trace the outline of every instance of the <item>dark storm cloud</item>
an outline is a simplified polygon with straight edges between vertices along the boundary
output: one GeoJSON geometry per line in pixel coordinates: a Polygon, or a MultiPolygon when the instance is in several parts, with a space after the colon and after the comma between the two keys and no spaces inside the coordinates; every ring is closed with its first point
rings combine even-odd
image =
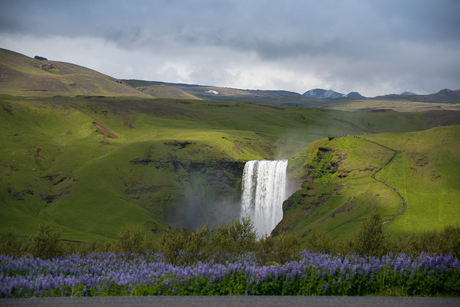
{"type": "MultiPolygon", "coordinates": [[[[160,55],[185,58],[194,51],[197,55],[203,49],[203,58],[214,56],[209,48],[215,48],[239,54],[254,54],[261,62],[288,67],[299,72],[303,70],[322,77],[331,86],[349,83],[348,87],[371,86],[369,79],[384,80],[394,77],[418,84],[412,87],[421,90],[429,83],[425,76],[417,83],[417,75],[437,73],[433,78],[459,84],[459,68],[452,67],[460,47],[460,1],[425,1],[421,0],[403,1],[245,1],[51,1],[18,1],[3,3],[0,15],[0,33],[41,37],[59,36],[72,38],[83,37],[95,37],[112,43],[124,50],[142,50],[160,55]]],[[[194,70],[193,75],[204,75],[194,70]]],[[[210,71],[207,66],[203,71],[210,71]]]]}
{"type": "Polygon", "coordinates": [[[2,6],[1,16],[1,30],[16,33],[32,33],[37,35],[96,36],[119,42],[141,43],[147,46],[156,39],[169,36],[184,44],[220,45],[238,49],[257,51],[262,57],[275,58],[299,54],[336,53],[340,51],[355,51],[364,46],[374,47],[377,41],[380,48],[386,42],[402,40],[416,41],[422,43],[449,40],[460,41],[459,1],[319,1],[113,1],[20,1],[10,1],[2,6]]]}

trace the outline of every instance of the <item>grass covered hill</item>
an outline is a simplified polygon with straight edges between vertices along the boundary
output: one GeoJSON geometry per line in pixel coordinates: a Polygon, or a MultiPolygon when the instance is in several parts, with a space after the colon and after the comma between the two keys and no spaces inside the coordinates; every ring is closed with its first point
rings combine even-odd
{"type": "Polygon", "coordinates": [[[354,235],[373,209],[378,209],[384,220],[384,232],[391,238],[443,228],[447,225],[457,225],[460,221],[460,133],[460,126],[437,127],[421,132],[371,134],[319,140],[309,145],[289,161],[289,174],[302,181],[302,188],[291,196],[283,205],[284,217],[273,233],[286,230],[297,235],[304,242],[309,239],[316,230],[335,239],[345,239],[354,235]]]}
{"type": "Polygon", "coordinates": [[[203,99],[178,87],[173,84],[161,82],[148,81],[134,80],[122,80],[131,86],[139,91],[157,98],[164,98],[185,99],[189,99],[200,100],[203,99]]]}
{"type": "Polygon", "coordinates": [[[294,92],[278,90],[244,90],[240,89],[198,85],[159,82],[135,80],[121,80],[145,93],[148,93],[156,97],[163,98],[177,98],[200,99],[218,101],[232,101],[256,103],[278,106],[306,106],[312,101],[318,101],[294,92]]]}
{"type": "Polygon", "coordinates": [[[65,95],[69,96],[84,95],[97,95],[140,97],[152,97],[135,89],[121,81],[87,68],[69,63],[34,59],[15,52],[0,48],[0,93],[18,96],[33,96],[39,94],[45,96],[65,95]]]}
{"type": "Polygon", "coordinates": [[[115,238],[120,228],[127,223],[143,225],[144,232],[158,234],[172,227],[185,227],[193,230],[207,222],[216,222],[238,216],[243,162],[256,159],[289,158],[313,141],[332,135],[353,134],[367,132],[401,132],[423,130],[443,122],[446,116],[436,113],[401,113],[393,111],[377,112],[346,112],[330,110],[266,106],[258,104],[196,100],[123,98],[86,96],[22,97],[2,95],[0,99],[0,201],[0,231],[14,225],[22,236],[34,234],[41,222],[48,221],[63,229],[63,238],[70,240],[101,240],[115,238]]]}

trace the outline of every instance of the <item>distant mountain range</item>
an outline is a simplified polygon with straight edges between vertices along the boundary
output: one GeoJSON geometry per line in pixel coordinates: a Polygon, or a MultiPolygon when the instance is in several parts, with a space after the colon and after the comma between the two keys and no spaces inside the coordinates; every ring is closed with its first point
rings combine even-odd
{"type": "Polygon", "coordinates": [[[454,91],[447,89],[440,90],[438,93],[426,95],[419,95],[413,92],[405,91],[400,94],[390,94],[371,98],[367,98],[363,96],[357,92],[351,92],[347,95],[332,90],[318,89],[313,89],[306,92],[302,95],[313,99],[320,100],[339,100],[344,98],[359,99],[391,100],[412,101],[426,102],[453,103],[460,103],[460,90],[454,91]]]}
{"type": "Polygon", "coordinates": [[[460,103],[460,90],[455,91],[448,89],[441,89],[438,93],[426,95],[419,95],[409,92],[404,92],[398,95],[396,94],[387,95],[374,97],[373,99],[380,100],[392,100],[411,101],[441,103],[460,103]]]}
{"type": "Polygon", "coordinates": [[[15,96],[32,96],[38,94],[52,96],[60,95],[71,96],[83,95],[92,96],[117,96],[147,98],[162,98],[225,101],[238,101],[277,106],[288,106],[326,108],[342,104],[343,100],[363,100],[363,99],[453,103],[460,103],[460,90],[454,91],[444,89],[435,94],[427,95],[420,95],[410,92],[367,98],[356,92],[345,94],[323,89],[313,89],[301,94],[295,92],[279,90],[249,90],[190,84],[185,84],[138,80],[122,80],[111,77],[85,67],[69,63],[47,60],[43,57],[31,58],[12,51],[0,48],[0,94],[7,94],[15,96]]]}

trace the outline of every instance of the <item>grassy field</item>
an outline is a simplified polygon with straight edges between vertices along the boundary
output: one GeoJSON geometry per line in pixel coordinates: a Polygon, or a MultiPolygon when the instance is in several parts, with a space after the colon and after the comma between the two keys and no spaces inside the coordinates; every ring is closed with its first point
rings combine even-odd
{"type": "Polygon", "coordinates": [[[429,229],[441,229],[447,224],[455,224],[459,223],[460,206],[458,201],[460,197],[460,126],[450,126],[431,129],[423,133],[407,133],[402,138],[398,135],[390,135],[384,134],[371,138],[378,142],[385,142],[395,148],[399,148],[402,152],[396,156],[395,160],[382,170],[376,177],[388,183],[400,191],[406,202],[405,212],[397,218],[388,228],[387,232],[395,235],[412,232],[422,232],[429,229]]]}
{"type": "Polygon", "coordinates": [[[455,225],[459,223],[460,175],[460,126],[435,127],[422,132],[371,134],[320,140],[311,144],[290,160],[289,168],[291,176],[303,180],[302,187],[284,203],[284,220],[275,228],[275,233],[286,230],[294,233],[305,242],[316,229],[334,239],[350,238],[355,235],[361,224],[375,207],[380,212],[384,221],[385,233],[391,238],[442,228],[446,225],[455,225]]]}

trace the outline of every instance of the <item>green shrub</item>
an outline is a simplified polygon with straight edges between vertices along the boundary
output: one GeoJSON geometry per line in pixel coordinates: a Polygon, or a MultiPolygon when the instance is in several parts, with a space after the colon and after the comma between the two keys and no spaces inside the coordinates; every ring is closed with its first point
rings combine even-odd
{"type": "Polygon", "coordinates": [[[233,219],[231,223],[225,225],[221,223],[218,228],[214,228],[211,243],[214,247],[218,247],[222,251],[229,253],[244,253],[255,250],[257,241],[257,235],[253,223],[249,217],[244,217],[240,219],[233,219]]]}
{"type": "Polygon", "coordinates": [[[155,252],[159,251],[158,240],[154,236],[150,235],[151,236],[144,236],[144,248],[143,252],[155,252]]]}
{"type": "Polygon", "coordinates": [[[180,229],[177,233],[169,232],[163,235],[159,241],[158,246],[159,251],[161,251],[168,262],[180,265],[185,264],[189,264],[210,259],[210,256],[216,262],[223,262],[232,254],[241,254],[256,250],[257,246],[257,236],[253,224],[249,218],[243,218],[240,220],[235,218],[228,226],[222,223],[217,227],[210,229],[206,224],[202,229],[195,232],[188,232],[184,229],[180,229]]]}
{"type": "Polygon", "coordinates": [[[314,230],[312,234],[312,239],[311,237],[309,249],[314,252],[319,252],[330,253],[334,252],[335,248],[335,244],[329,236],[323,233],[321,233],[317,230],[314,230]]]}
{"type": "Polygon", "coordinates": [[[121,229],[118,235],[118,241],[120,250],[126,253],[141,253],[144,249],[144,238],[141,234],[142,228],[138,225],[126,225],[125,227],[121,227],[121,229]]]}
{"type": "Polygon", "coordinates": [[[296,236],[284,232],[279,235],[274,237],[270,236],[265,236],[260,239],[258,243],[258,248],[256,253],[256,257],[258,258],[260,263],[279,263],[283,264],[289,261],[295,260],[300,254],[300,242],[296,236]]]}
{"type": "Polygon", "coordinates": [[[5,254],[11,256],[20,256],[23,252],[21,240],[17,238],[15,230],[12,226],[11,228],[4,232],[0,234],[0,243],[1,241],[0,250],[0,254],[5,254]]]}
{"type": "MultiPolygon", "coordinates": [[[[170,232],[164,234],[161,238],[159,242],[159,249],[162,253],[168,263],[179,265],[192,263],[198,258],[194,258],[192,253],[189,250],[190,245],[188,241],[188,235],[185,229],[179,229],[178,233],[170,232]]],[[[192,248],[192,250],[199,250],[198,246],[192,248]]],[[[204,226],[207,227],[207,225],[204,226]]]]}
{"type": "Polygon", "coordinates": [[[447,253],[452,253],[456,257],[460,257],[460,225],[452,226],[453,225],[448,225],[441,231],[439,240],[438,241],[438,245],[440,252],[447,253]]]}
{"type": "Polygon", "coordinates": [[[379,214],[377,210],[374,210],[371,215],[366,221],[362,223],[362,226],[357,235],[356,239],[355,248],[355,252],[360,255],[380,256],[386,253],[386,240],[383,232],[381,215],[379,214]]]}
{"type": "Polygon", "coordinates": [[[207,224],[201,230],[189,233],[184,229],[179,229],[177,233],[169,232],[163,235],[160,240],[158,246],[159,251],[161,251],[167,262],[178,265],[189,264],[199,261],[203,261],[207,259],[209,255],[213,250],[212,246],[209,242],[211,234],[207,224]]]}
{"type": "Polygon", "coordinates": [[[347,238],[337,242],[335,242],[335,244],[333,248],[334,253],[342,255],[352,254],[354,252],[355,248],[356,241],[352,239],[347,238]]]}
{"type": "Polygon", "coordinates": [[[43,223],[39,225],[39,229],[37,235],[30,237],[31,243],[28,248],[30,253],[35,257],[44,259],[48,259],[54,257],[63,255],[63,249],[59,240],[61,235],[61,231],[53,232],[51,230],[51,225],[47,223],[43,223]]]}
{"type": "Polygon", "coordinates": [[[447,254],[451,253],[456,257],[460,257],[460,226],[447,225],[440,231],[434,230],[425,232],[421,234],[413,234],[405,238],[399,237],[396,242],[387,242],[387,250],[396,253],[405,253],[411,255],[415,255],[424,252],[430,254],[434,253],[438,254],[442,253],[447,254]]]}

